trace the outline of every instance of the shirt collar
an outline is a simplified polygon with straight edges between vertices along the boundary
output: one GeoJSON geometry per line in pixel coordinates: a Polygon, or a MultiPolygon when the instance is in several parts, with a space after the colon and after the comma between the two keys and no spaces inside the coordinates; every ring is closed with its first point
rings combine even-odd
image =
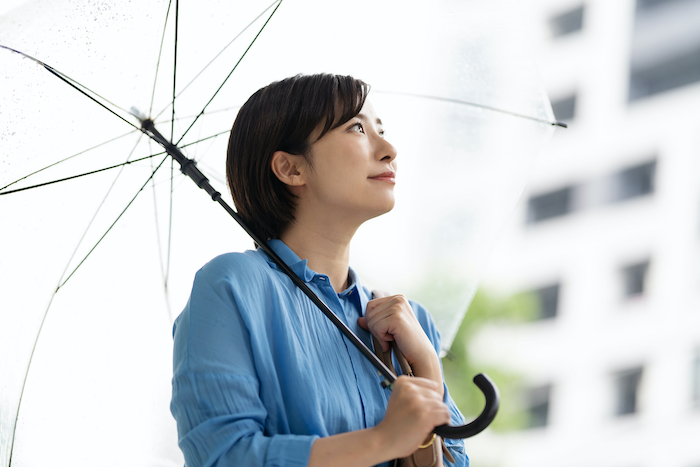
{"type": "Polygon", "coordinates": [[[348,282],[348,287],[342,292],[338,294],[340,298],[345,298],[354,293],[359,299],[359,312],[361,316],[363,316],[370,298],[366,289],[361,284],[359,278],[353,269],[349,267],[348,282]]]}
{"type": "MultiPolygon", "coordinates": [[[[310,282],[317,273],[306,266],[308,261],[309,260],[302,260],[282,241],[278,239],[271,239],[266,242],[270,248],[286,263],[299,278],[306,282],[310,282]]],[[[280,269],[279,267],[267,254],[263,252],[267,258],[268,264],[275,269],[280,269]]]]}
{"type": "MultiPolygon", "coordinates": [[[[308,260],[302,260],[282,241],[278,239],[270,239],[267,243],[270,248],[288,265],[297,276],[306,282],[309,282],[318,274],[307,266],[308,260]]],[[[370,298],[364,288],[361,284],[359,278],[352,268],[349,268],[348,282],[348,286],[344,291],[339,294],[341,297],[350,294],[352,290],[356,290],[360,301],[360,306],[361,314],[364,315],[364,311],[370,298]]],[[[266,256],[268,264],[275,269],[281,269],[264,251],[260,250],[266,256]]]]}

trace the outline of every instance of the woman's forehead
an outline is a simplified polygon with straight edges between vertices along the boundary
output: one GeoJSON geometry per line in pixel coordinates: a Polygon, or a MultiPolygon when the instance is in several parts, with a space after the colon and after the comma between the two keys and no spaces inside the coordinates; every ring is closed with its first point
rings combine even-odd
{"type": "Polygon", "coordinates": [[[357,117],[361,119],[381,126],[383,123],[381,119],[378,115],[371,102],[368,99],[364,104],[360,112],[357,117]]]}

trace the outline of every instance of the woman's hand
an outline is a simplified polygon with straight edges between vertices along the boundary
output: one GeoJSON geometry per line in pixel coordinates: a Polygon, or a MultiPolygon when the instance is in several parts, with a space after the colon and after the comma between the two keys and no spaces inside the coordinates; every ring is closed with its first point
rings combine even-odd
{"type": "Polygon", "coordinates": [[[407,299],[402,295],[394,295],[375,299],[368,302],[364,317],[358,318],[358,324],[364,329],[369,331],[379,340],[383,350],[388,351],[391,341],[394,341],[412,367],[414,375],[431,379],[440,385],[440,394],[444,392],[442,386],[442,377],[439,360],[435,350],[416,317],[407,299]]]}
{"type": "MultiPolygon", "coordinates": [[[[436,426],[449,423],[450,415],[448,407],[442,400],[441,385],[426,378],[400,376],[393,384],[393,388],[383,420],[375,427],[319,438],[313,443],[309,460],[309,467],[363,467],[409,456],[423,444],[436,426]]],[[[441,461],[437,465],[443,465],[441,461]]]]}
{"type": "Polygon", "coordinates": [[[384,419],[375,428],[379,436],[384,442],[387,449],[391,452],[392,458],[400,458],[410,456],[427,439],[436,426],[450,423],[449,409],[442,399],[442,386],[431,380],[423,378],[401,376],[394,382],[392,392],[384,419]]]}
{"type": "Polygon", "coordinates": [[[358,322],[360,326],[369,331],[378,338],[384,351],[389,351],[390,342],[394,340],[410,364],[416,363],[424,359],[426,353],[435,353],[431,343],[417,319],[407,299],[402,295],[393,295],[372,300],[368,302],[364,317],[359,318],[358,322]]]}

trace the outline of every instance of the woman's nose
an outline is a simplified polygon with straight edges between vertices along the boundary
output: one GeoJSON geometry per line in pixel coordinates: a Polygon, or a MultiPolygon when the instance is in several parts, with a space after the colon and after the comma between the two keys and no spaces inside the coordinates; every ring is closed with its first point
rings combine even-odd
{"type": "Polygon", "coordinates": [[[386,161],[391,162],[397,157],[397,151],[395,147],[389,142],[385,138],[380,138],[379,146],[377,149],[377,158],[382,161],[386,161]]]}

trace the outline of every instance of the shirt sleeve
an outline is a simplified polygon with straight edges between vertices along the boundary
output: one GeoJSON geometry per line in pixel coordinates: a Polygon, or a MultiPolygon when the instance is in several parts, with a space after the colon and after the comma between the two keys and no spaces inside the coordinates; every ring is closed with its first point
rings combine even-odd
{"type": "Polygon", "coordinates": [[[312,444],[317,437],[286,434],[268,435],[265,431],[266,409],[260,398],[260,383],[256,371],[250,337],[241,308],[248,305],[245,295],[251,296],[250,287],[260,287],[260,281],[250,280],[251,271],[235,263],[214,260],[197,273],[188,304],[176,322],[174,333],[174,369],[171,410],[178,427],[179,444],[188,467],[211,466],[307,466],[312,444]]]}
{"type": "MultiPolygon", "coordinates": [[[[437,354],[440,355],[441,347],[441,336],[429,312],[421,305],[412,301],[411,305],[420,323],[433,345],[437,354]]],[[[445,444],[456,462],[452,463],[444,459],[445,466],[469,467],[469,459],[465,451],[464,440],[460,439],[444,439],[445,444]]],[[[466,421],[450,395],[446,384],[443,381],[444,389],[444,401],[448,406],[451,416],[451,420],[450,425],[455,426],[464,425],[466,421]]]]}

